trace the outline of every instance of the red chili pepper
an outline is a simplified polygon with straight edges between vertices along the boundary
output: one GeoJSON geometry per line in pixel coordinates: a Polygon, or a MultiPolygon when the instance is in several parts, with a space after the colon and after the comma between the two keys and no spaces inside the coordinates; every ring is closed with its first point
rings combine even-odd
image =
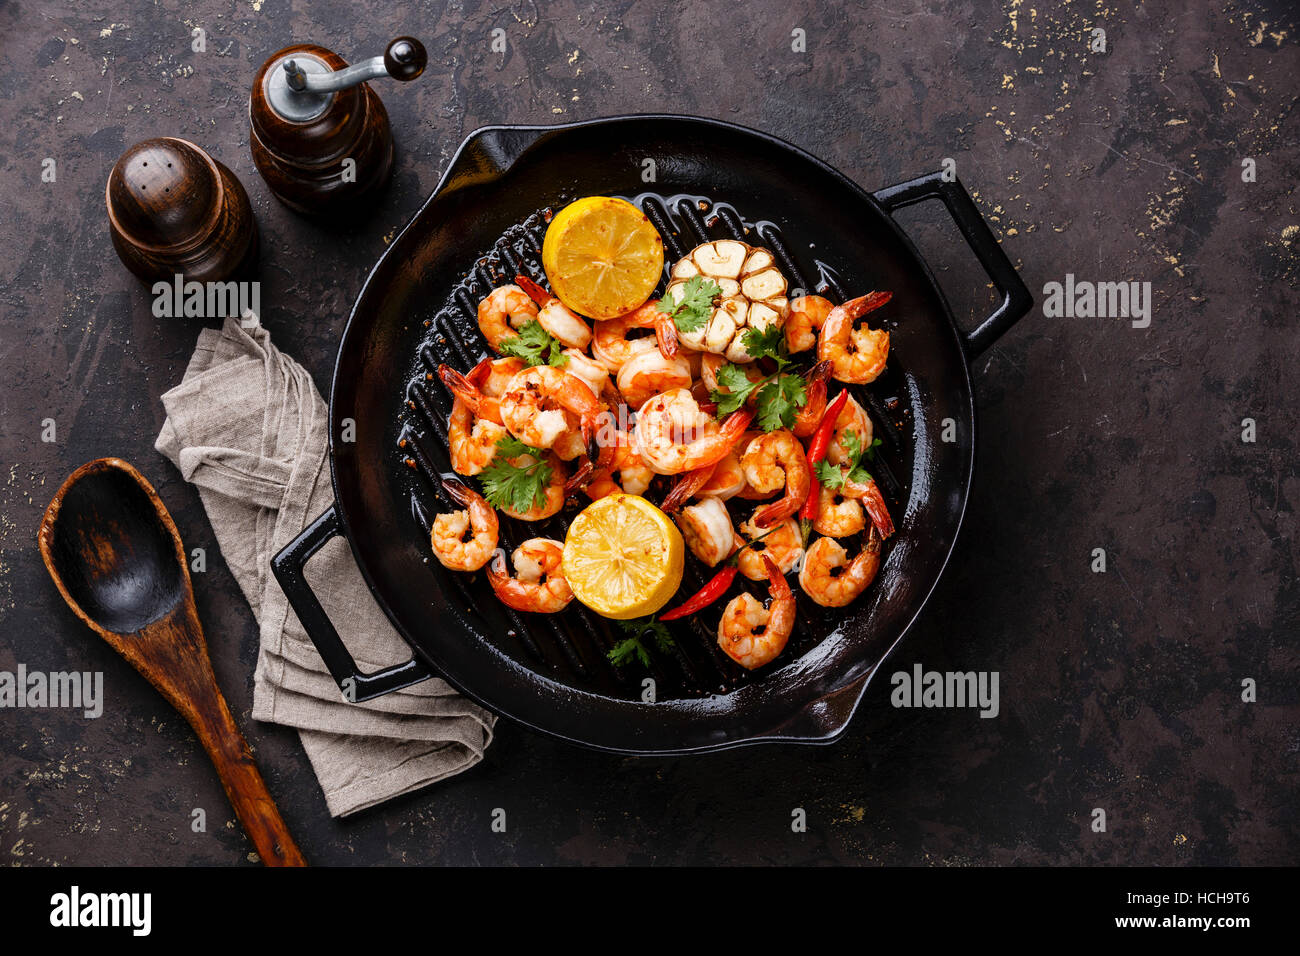
{"type": "Polygon", "coordinates": [[[809,494],[800,511],[801,521],[810,522],[816,518],[820,494],[820,482],[816,474],[816,465],[825,457],[836,422],[849,397],[848,389],[843,389],[828,406],[810,442],[807,457],[810,473],[810,485],[809,494]]]}
{"type": "Polygon", "coordinates": [[[680,606],[659,616],[659,621],[672,621],[693,613],[713,603],[729,588],[738,571],[738,564],[730,564],[715,575],[702,589],[680,606]]]}
{"type": "Polygon", "coordinates": [[[728,589],[738,573],[738,559],[740,554],[773,532],[774,528],[749,541],[730,556],[727,561],[727,565],[705,584],[702,589],[680,606],[659,616],[659,621],[672,621],[693,613],[713,603],[728,589]]]}

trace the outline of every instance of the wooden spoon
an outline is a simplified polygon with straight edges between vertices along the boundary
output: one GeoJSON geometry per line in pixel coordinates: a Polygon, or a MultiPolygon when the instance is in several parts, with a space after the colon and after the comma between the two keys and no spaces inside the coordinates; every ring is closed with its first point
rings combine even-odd
{"type": "Polygon", "coordinates": [[[151,682],[191,725],[215,766],[234,809],[265,865],[306,865],[272,799],[215,680],[194,602],[184,548],[172,518],[150,483],[132,465],[118,458],[101,458],[79,467],[64,483],[47,508],[37,537],[43,561],[65,601],[75,613],[151,682]]]}

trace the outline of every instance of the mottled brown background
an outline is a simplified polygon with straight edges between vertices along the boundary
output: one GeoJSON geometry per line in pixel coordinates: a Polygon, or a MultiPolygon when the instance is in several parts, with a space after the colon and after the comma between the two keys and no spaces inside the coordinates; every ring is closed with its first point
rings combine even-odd
{"type": "MultiPolygon", "coordinates": [[[[77,624],[44,574],[33,539],[42,509],[65,474],[92,456],[125,455],[156,483],[191,547],[207,546],[214,557],[195,585],[219,677],[303,850],[317,863],[716,863],[720,862],[1293,864],[1300,849],[1296,545],[1297,177],[1297,25],[1289,3],[1155,0],[1144,4],[896,0],[876,5],[773,0],[757,3],[383,3],[372,0],[20,3],[0,1],[0,465],[0,668],[104,670],[107,710],[96,722],[65,711],[0,711],[0,855],[9,863],[241,863],[251,852],[190,732],[143,680],[77,624]],[[691,759],[627,759],[575,750],[503,724],[485,762],[469,773],[346,822],[331,822],[293,731],[248,720],[255,624],[217,553],[196,494],[151,447],[163,417],[158,396],[179,380],[198,328],[151,318],[146,290],[125,273],[109,247],[103,205],[104,177],[122,149],[141,138],[170,133],[199,141],[246,183],[263,231],[263,316],[274,337],[327,387],[337,334],[369,266],[435,183],[462,136],[483,123],[564,121],[634,111],[684,111],[745,123],[792,140],[872,189],[934,169],[949,155],[1033,290],[1061,277],[1152,282],[1157,310],[1148,330],[1111,320],[1028,318],[975,365],[981,461],[965,532],[950,570],[894,665],[1001,672],[1002,715],[891,709],[887,681],[876,682],[847,735],[832,749],[762,748],[691,759]],[[273,202],[248,157],[246,95],[255,68],[279,46],[313,40],[352,58],[375,54],[397,33],[417,34],[431,52],[428,73],[411,86],[381,85],[400,148],[393,185],[362,229],[340,233],[309,224],[273,202]],[[1090,27],[1106,28],[1109,53],[1087,52],[1090,27]],[[207,808],[210,833],[189,831],[191,808],[207,808]],[[508,54],[488,53],[492,28],[507,30],[508,54]],[[1089,832],[1091,808],[1107,809],[1109,832],[1089,832]],[[507,808],[508,833],[489,832],[492,808],[507,808]],[[41,158],[57,159],[58,183],[40,183],[41,158]],[[807,809],[808,833],[790,832],[791,808],[807,809]],[[1108,552],[1108,573],[1089,573],[1093,547],[1108,552]],[[1241,443],[1242,418],[1258,420],[1258,443],[1241,443]],[[1257,159],[1258,183],[1241,182],[1240,160],[1257,159]],[[57,420],[58,443],[40,442],[41,419],[57,420]],[[191,27],[207,30],[207,53],[190,51],[191,27]],[[1258,681],[1258,703],[1239,701],[1244,677],[1258,681]],[[791,52],[792,29],[806,30],[807,53],[791,52]]],[[[938,211],[904,214],[967,327],[989,308],[985,281],[938,211]]]]}

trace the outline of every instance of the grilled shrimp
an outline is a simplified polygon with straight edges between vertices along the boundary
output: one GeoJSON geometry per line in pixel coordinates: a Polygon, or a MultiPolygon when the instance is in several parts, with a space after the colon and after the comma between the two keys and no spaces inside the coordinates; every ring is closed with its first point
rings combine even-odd
{"type": "Polygon", "coordinates": [[[873,527],[863,551],[850,560],[843,546],[833,537],[819,537],[808,550],[799,574],[799,584],[812,600],[825,607],[844,607],[861,595],[874,579],[880,567],[881,539],[873,527]]]}
{"type": "Polygon", "coordinates": [[[616,382],[618,389],[629,406],[639,407],[654,396],[676,388],[689,388],[693,382],[688,361],[681,357],[667,359],[656,350],[644,350],[630,357],[618,371],[616,382]]]}
{"type": "Polygon", "coordinates": [[[588,453],[589,449],[589,443],[583,432],[581,421],[578,417],[568,410],[561,410],[565,423],[565,429],[557,438],[551,449],[562,461],[571,461],[588,453]]]}
{"type": "MultiPolygon", "coordinates": [[[[762,501],[771,498],[781,489],[775,489],[771,491],[758,491],[751,486],[745,476],[742,466],[739,471],[742,482],[741,486],[734,496],[744,500],[762,501]]],[[[743,453],[756,438],[760,437],[765,433],[755,430],[745,432],[732,451],[739,467],[743,453]]]]}
{"type": "Polygon", "coordinates": [[[636,433],[642,459],[658,474],[678,474],[715,463],[725,456],[743,434],[754,414],[746,409],[735,411],[720,425],[710,416],[702,412],[688,389],[678,388],[653,397],[642,406],[638,414],[636,433]]]}
{"type": "Polygon", "coordinates": [[[860,404],[850,395],[836,420],[826,451],[826,460],[832,464],[843,464],[849,455],[844,440],[845,434],[851,431],[857,434],[860,448],[865,449],[870,447],[873,441],[873,426],[870,418],[860,404]]]}
{"type": "Polygon", "coordinates": [[[781,498],[756,510],[751,520],[756,527],[767,528],[794,514],[807,498],[811,487],[811,474],[803,448],[791,431],[780,429],[757,437],[748,444],[741,458],[741,466],[749,486],[759,493],[774,492],[784,487],[785,493],[781,498]]]}
{"type": "MultiPolygon", "coordinates": [[[[552,453],[545,460],[546,465],[550,470],[550,477],[543,489],[543,500],[539,505],[535,500],[525,511],[518,511],[503,505],[500,510],[507,515],[523,521],[540,521],[551,517],[560,511],[567,497],[566,485],[569,475],[563,463],[556,454],[552,453]]],[[[509,464],[522,468],[526,468],[537,463],[538,459],[531,455],[525,454],[508,460],[509,464]]]]}
{"type": "Polygon", "coordinates": [[[788,352],[794,353],[812,349],[817,343],[817,333],[822,327],[833,306],[831,301],[819,295],[808,295],[790,300],[790,312],[784,327],[788,352]]]}
{"type": "MultiPolygon", "coordinates": [[[[527,444],[540,448],[550,448],[562,461],[569,461],[585,454],[588,449],[588,439],[584,434],[582,422],[578,415],[564,408],[550,408],[531,418],[516,407],[512,412],[516,420],[526,423],[523,433],[509,432],[527,444]],[[550,446],[536,444],[535,440],[550,440],[550,446]]],[[[500,388],[501,374],[484,376],[481,372],[483,362],[468,376],[464,376],[444,364],[439,367],[439,374],[456,397],[457,402],[463,402],[479,420],[475,427],[484,422],[505,425],[505,412],[502,398],[489,395],[474,380],[479,379],[495,388],[500,388]]],[[[550,373],[542,373],[543,378],[563,383],[563,379],[568,373],[557,376],[550,373]]],[[[494,442],[501,436],[492,429],[494,442]]],[[[581,381],[574,375],[573,381],[581,381]]]]}
{"type": "Polygon", "coordinates": [[[445,385],[452,392],[457,403],[463,403],[477,418],[499,425],[503,424],[499,400],[486,394],[478,383],[486,378],[484,363],[480,363],[468,376],[445,364],[439,365],[438,374],[445,385]]]}
{"type": "Polygon", "coordinates": [[[586,349],[592,338],[592,331],[585,320],[566,306],[556,297],[527,276],[517,275],[516,282],[538,307],[536,318],[543,328],[567,348],[586,349]]]}
{"type": "Polygon", "coordinates": [[[594,500],[620,491],[631,495],[644,495],[654,477],[654,473],[644,462],[638,453],[634,433],[616,432],[612,443],[603,444],[597,467],[583,489],[594,500]]]}
{"type": "Polygon", "coordinates": [[[497,442],[508,433],[504,426],[484,418],[477,417],[468,403],[456,396],[448,423],[448,439],[451,467],[458,473],[464,475],[476,475],[489,465],[495,456],[497,442]]]}
{"type": "Polygon", "coordinates": [[[796,615],[796,603],[788,582],[771,558],[764,556],[763,561],[770,584],[771,605],[766,607],[747,591],[739,595],[726,606],[718,627],[718,645],[725,653],[743,667],[751,670],[769,663],[784,650],[793,628],[796,615]]]}
{"type": "Polygon", "coordinates": [[[538,305],[517,285],[510,284],[496,288],[479,303],[477,310],[478,325],[491,348],[499,352],[502,344],[505,340],[516,336],[521,327],[538,316],[538,305]]]}
{"type": "Polygon", "coordinates": [[[515,375],[529,367],[522,359],[514,356],[507,356],[494,359],[483,359],[466,377],[476,384],[484,395],[494,398],[500,398],[508,388],[515,375]]]}
{"type": "Polygon", "coordinates": [[[571,426],[564,413],[566,409],[577,417],[584,439],[589,442],[594,436],[598,418],[604,407],[584,381],[555,367],[541,365],[526,369],[515,376],[506,392],[500,399],[501,422],[520,440],[535,448],[551,448],[571,426]]]}
{"type": "Polygon", "coordinates": [[[799,563],[804,554],[803,537],[798,523],[792,516],[769,530],[755,527],[751,520],[741,524],[739,531],[743,538],[753,543],[738,555],[739,571],[751,580],[761,580],[767,576],[763,557],[769,557],[784,575],[794,569],[799,563]]]}
{"type": "Polygon", "coordinates": [[[733,448],[716,463],[708,480],[696,493],[699,497],[710,496],[725,500],[735,496],[744,488],[746,483],[739,457],[733,448]]]}
{"type": "Polygon", "coordinates": [[[819,362],[806,374],[805,404],[798,412],[792,427],[794,434],[800,438],[808,438],[816,432],[826,411],[827,405],[827,380],[830,376],[831,366],[829,362],[819,362]]]}
{"type": "Polygon", "coordinates": [[[833,490],[825,485],[820,485],[818,508],[812,528],[820,535],[836,538],[850,536],[863,530],[866,525],[866,518],[860,501],[853,497],[846,497],[843,489],[833,490]]]}
{"type": "Polygon", "coordinates": [[[683,473],[664,500],[662,509],[670,514],[691,498],[717,498],[724,501],[736,495],[745,488],[746,483],[739,459],[734,450],[730,450],[721,460],[714,464],[683,473]]]}
{"type": "Polygon", "coordinates": [[[608,324],[619,320],[596,321],[591,350],[592,358],[614,374],[633,356],[643,351],[656,350],[656,343],[654,337],[645,337],[630,339],[624,339],[603,328],[608,324]]]}
{"type": "Polygon", "coordinates": [[[609,371],[578,348],[567,348],[561,353],[569,360],[563,367],[564,371],[581,379],[597,397],[603,397],[610,382],[609,371]]]}
{"type": "Polygon", "coordinates": [[[829,313],[818,337],[817,348],[817,359],[832,361],[832,374],[837,380],[852,384],[865,384],[874,381],[885,368],[889,347],[889,332],[882,330],[872,330],[865,325],[855,328],[856,320],[889,302],[892,297],[892,292],[873,292],[835,307],[829,313]]]}
{"type": "Polygon", "coordinates": [[[550,539],[538,537],[524,541],[511,555],[516,575],[512,576],[507,571],[504,554],[498,552],[490,564],[487,575],[497,597],[504,603],[515,610],[538,613],[556,613],[564,610],[573,599],[573,594],[566,580],[561,573],[563,543],[550,539]]]}
{"type": "Polygon", "coordinates": [[[895,529],[886,503],[877,483],[871,478],[864,482],[849,481],[847,476],[840,492],[843,496],[858,500],[870,519],[873,526],[883,540],[893,534],[895,529]]]}
{"type": "Polygon", "coordinates": [[[678,523],[686,543],[693,553],[704,563],[710,567],[714,567],[729,556],[739,544],[730,516],[724,504],[716,498],[705,498],[698,503],[683,508],[678,518],[678,523]]]}
{"type": "Polygon", "coordinates": [[[499,525],[496,512],[481,495],[460,482],[444,480],[442,486],[448,494],[465,509],[436,515],[431,527],[431,548],[440,563],[449,569],[461,571],[477,571],[487,563],[497,546],[499,525]]]}
{"type": "Polygon", "coordinates": [[[670,316],[657,310],[658,300],[651,300],[635,310],[617,318],[596,322],[592,342],[592,356],[610,371],[615,373],[635,354],[649,347],[652,340],[638,338],[628,339],[630,331],[641,329],[655,329],[655,340],[661,354],[668,359],[675,357],[678,348],[676,328],[670,316]]]}

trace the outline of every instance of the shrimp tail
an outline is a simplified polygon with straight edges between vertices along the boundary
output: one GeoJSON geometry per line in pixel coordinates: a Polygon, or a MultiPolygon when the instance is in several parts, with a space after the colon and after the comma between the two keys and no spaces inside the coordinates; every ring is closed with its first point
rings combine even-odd
{"type": "Polygon", "coordinates": [[[607,452],[600,439],[601,429],[598,416],[584,416],[581,420],[581,433],[586,446],[586,464],[594,466],[595,462],[608,461],[613,451],[607,452]]]}
{"type": "Polygon", "coordinates": [[[862,505],[869,515],[874,531],[878,531],[881,538],[886,538],[893,534],[895,529],[885,501],[878,485],[872,480],[867,492],[862,499],[862,505]]]}
{"type": "Polygon", "coordinates": [[[692,498],[712,478],[717,466],[717,462],[682,474],[672,489],[665,498],[662,505],[662,509],[665,513],[672,514],[686,502],[692,498]]]}
{"type": "Polygon", "coordinates": [[[807,374],[806,399],[797,416],[792,430],[796,436],[804,438],[813,434],[822,420],[827,404],[828,381],[834,364],[827,359],[815,364],[807,374]]]}
{"type": "Polygon", "coordinates": [[[564,493],[566,497],[576,494],[595,478],[597,471],[592,459],[588,456],[564,484],[564,493]]]}
{"type": "Polygon", "coordinates": [[[514,282],[540,306],[545,306],[554,296],[529,277],[524,275],[517,275],[514,282]]]}
{"type": "Polygon", "coordinates": [[[480,372],[478,366],[467,376],[446,364],[439,364],[438,373],[442,381],[455,396],[466,402],[473,410],[477,411],[482,394],[472,377],[480,372]]]}
{"type": "Polygon", "coordinates": [[[672,317],[667,313],[661,313],[657,312],[654,323],[657,342],[661,354],[669,360],[676,356],[678,348],[677,330],[672,317]]]}
{"type": "Polygon", "coordinates": [[[793,593],[788,582],[778,566],[769,555],[765,553],[761,555],[768,575],[771,596],[777,600],[793,599],[793,593]]]}
{"type": "Polygon", "coordinates": [[[721,431],[727,439],[727,446],[728,450],[739,441],[755,416],[753,408],[745,407],[730,414],[721,427],[721,431]]]}
{"type": "Polygon", "coordinates": [[[476,500],[481,500],[481,496],[463,483],[459,481],[444,478],[441,482],[442,487],[455,503],[463,507],[468,507],[476,500]]]}
{"type": "Polygon", "coordinates": [[[786,519],[796,512],[803,502],[795,498],[782,498],[777,501],[761,507],[756,510],[751,519],[752,523],[756,528],[763,529],[769,528],[786,519]]]}
{"type": "MultiPolygon", "coordinates": [[[[475,365],[465,377],[468,381],[476,386],[481,387],[486,377],[490,374],[493,364],[493,360],[490,356],[486,356],[475,365]]],[[[440,375],[442,368],[447,366],[440,365],[439,369],[440,375]]]]}
{"type": "Polygon", "coordinates": [[[844,303],[842,307],[847,314],[847,318],[851,321],[855,321],[862,316],[887,304],[892,298],[892,291],[874,291],[844,303]]]}

